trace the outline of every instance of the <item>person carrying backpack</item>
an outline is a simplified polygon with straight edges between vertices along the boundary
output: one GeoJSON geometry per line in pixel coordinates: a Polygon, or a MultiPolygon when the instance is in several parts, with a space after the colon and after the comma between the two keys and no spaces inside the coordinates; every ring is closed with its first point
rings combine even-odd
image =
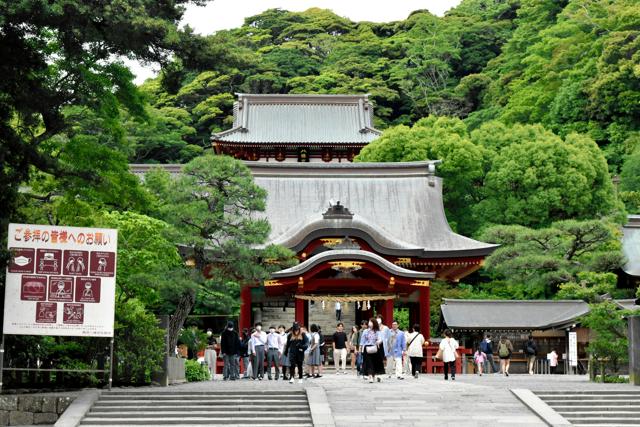
{"type": "Polygon", "coordinates": [[[493,345],[490,334],[487,334],[480,344],[480,350],[486,354],[486,358],[484,364],[484,372],[488,374],[490,365],[492,369],[492,373],[496,374],[498,373],[498,369],[495,362],[493,355],[493,345]]]}
{"type": "Polygon", "coordinates": [[[501,373],[503,373],[507,376],[509,376],[510,359],[513,352],[513,346],[510,340],[508,340],[506,336],[502,335],[500,338],[498,345],[498,355],[500,359],[501,373]]]}
{"type": "Polygon", "coordinates": [[[532,335],[529,335],[528,339],[525,343],[524,347],[524,351],[527,356],[528,360],[528,370],[530,375],[533,375],[533,369],[537,353],[537,348],[536,344],[533,339],[532,335]]]}

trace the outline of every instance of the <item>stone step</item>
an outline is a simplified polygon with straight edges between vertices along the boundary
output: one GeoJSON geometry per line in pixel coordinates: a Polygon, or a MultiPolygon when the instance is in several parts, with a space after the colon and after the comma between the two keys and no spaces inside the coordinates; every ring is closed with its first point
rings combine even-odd
{"type": "Polygon", "coordinates": [[[563,405],[577,404],[578,405],[587,403],[592,406],[597,405],[604,406],[613,404],[618,405],[640,405],[640,401],[624,399],[598,400],[587,400],[572,398],[574,399],[541,399],[550,406],[563,405]]]}
{"type": "Polygon", "coordinates": [[[556,390],[548,391],[533,391],[537,395],[562,395],[566,394],[593,395],[621,394],[640,395],[640,390],[632,390],[634,389],[626,390],[615,389],[613,390],[583,390],[561,391],[556,390]]]}
{"type": "Polygon", "coordinates": [[[225,401],[246,400],[265,402],[289,401],[302,401],[306,400],[306,397],[301,395],[295,395],[275,396],[271,395],[263,396],[241,395],[221,396],[200,396],[202,395],[188,397],[182,396],[172,396],[153,395],[149,396],[137,396],[133,397],[121,396],[109,396],[101,397],[100,400],[105,402],[126,401],[134,402],[155,401],[202,401],[221,402],[225,401]]]}
{"type": "MultiPolygon", "coordinates": [[[[123,424],[123,419],[112,417],[95,417],[87,416],[82,421],[81,425],[110,425],[114,424],[133,425],[173,425],[178,424],[201,425],[225,424],[254,425],[255,418],[249,417],[236,417],[232,418],[224,417],[215,417],[211,416],[205,417],[190,417],[186,416],[181,418],[171,419],[157,417],[137,418],[133,419],[128,417],[123,424]]],[[[260,421],[261,425],[267,425],[288,426],[292,424],[303,424],[310,425],[312,421],[310,415],[302,417],[295,417],[289,418],[285,421],[280,419],[269,420],[261,419],[260,421]]]]}
{"type": "Polygon", "coordinates": [[[638,418],[636,417],[630,418],[612,417],[605,419],[598,417],[584,418],[580,418],[564,417],[573,424],[588,425],[590,426],[596,424],[600,425],[615,426],[619,426],[638,425],[638,418]]]}
{"type": "MultiPolygon", "coordinates": [[[[185,411],[202,411],[204,406],[208,412],[229,412],[234,411],[241,412],[249,410],[252,411],[260,411],[268,413],[297,410],[307,410],[308,412],[309,407],[307,403],[293,404],[289,403],[285,406],[263,405],[252,405],[248,408],[246,403],[235,405],[226,405],[217,407],[208,405],[191,405],[191,401],[186,404],[179,406],[180,410],[185,411]]],[[[92,411],[101,412],[124,412],[134,410],[138,408],[153,408],[154,411],[170,411],[175,409],[176,405],[148,405],[142,404],[120,405],[103,405],[98,402],[93,407],[92,411]]]]}
{"type": "MultiPolygon", "coordinates": [[[[173,408],[173,410],[134,411],[116,413],[91,410],[87,416],[88,419],[95,418],[125,418],[129,419],[138,418],[155,418],[153,417],[174,418],[179,417],[180,419],[209,417],[213,418],[226,417],[234,417],[236,420],[240,414],[240,418],[256,418],[265,417],[267,414],[263,411],[255,410],[251,407],[242,411],[209,411],[203,410],[185,411],[180,408],[173,408]]],[[[277,417],[282,420],[292,418],[305,417],[309,415],[309,410],[290,410],[286,407],[282,413],[269,413],[268,415],[277,417]]]]}
{"type": "Polygon", "coordinates": [[[572,400],[579,399],[584,401],[599,400],[611,400],[622,399],[622,398],[640,402],[640,395],[615,394],[601,395],[592,394],[586,395],[576,394],[568,394],[548,395],[542,394],[536,395],[543,400],[572,400]]]}
{"type": "MultiPolygon", "coordinates": [[[[578,422],[574,423],[571,424],[575,427],[610,427],[615,426],[615,424],[599,423],[586,424],[582,424],[578,422]]],[[[625,424],[625,427],[640,427],[640,423],[636,423],[634,424],[625,424]]]]}
{"type": "MultiPolygon", "coordinates": [[[[285,423],[279,423],[276,425],[283,427],[313,427],[313,424],[311,422],[307,422],[291,423],[287,422],[285,423]]],[[[100,425],[104,427],[130,427],[132,424],[126,423],[119,422],[121,423],[90,424],[79,424],[79,427],[85,427],[89,425],[100,425]]],[[[246,427],[246,424],[242,424],[230,422],[225,424],[224,423],[225,427],[246,427]]],[[[251,423],[251,427],[271,427],[275,424],[251,423]]],[[[155,423],[151,423],[147,424],[136,424],[136,427],[156,427],[159,425],[155,423]]],[[[171,424],[172,427],[191,427],[196,424],[191,423],[187,424],[171,424]]],[[[200,425],[207,425],[206,423],[200,425]]]]}
{"type": "Polygon", "coordinates": [[[640,407],[635,406],[631,405],[607,405],[599,406],[593,405],[589,406],[579,405],[575,405],[571,406],[567,405],[561,405],[555,406],[554,404],[553,408],[558,412],[564,413],[575,412],[597,412],[606,411],[611,412],[616,411],[633,412],[640,413],[640,407]]]}
{"type": "Polygon", "coordinates": [[[613,413],[602,411],[604,412],[563,412],[557,411],[566,418],[576,419],[585,418],[608,418],[604,421],[607,421],[612,418],[626,419],[629,418],[633,419],[637,421],[639,417],[637,412],[627,411],[617,411],[613,413]]]}
{"type": "Polygon", "coordinates": [[[224,391],[220,390],[204,391],[148,391],[144,390],[140,391],[112,391],[104,392],[100,397],[109,396],[117,396],[158,395],[185,396],[189,397],[194,396],[214,396],[218,395],[222,396],[233,395],[254,396],[273,395],[281,396],[284,395],[299,395],[306,396],[305,390],[243,390],[232,390],[224,391]]]}

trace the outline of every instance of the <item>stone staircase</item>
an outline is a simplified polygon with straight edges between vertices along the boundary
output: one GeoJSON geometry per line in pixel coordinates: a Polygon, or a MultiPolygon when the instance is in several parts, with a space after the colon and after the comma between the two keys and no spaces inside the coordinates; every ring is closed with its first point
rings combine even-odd
{"type": "Polygon", "coordinates": [[[307,396],[304,390],[261,391],[243,390],[177,392],[148,390],[150,391],[120,391],[104,392],[83,419],[79,426],[110,426],[114,427],[135,426],[192,426],[197,425],[254,426],[309,427],[313,425],[307,396]]]}
{"type": "Polygon", "coordinates": [[[599,391],[540,391],[535,394],[575,426],[595,427],[600,426],[640,426],[640,390],[603,390],[599,391]]]}

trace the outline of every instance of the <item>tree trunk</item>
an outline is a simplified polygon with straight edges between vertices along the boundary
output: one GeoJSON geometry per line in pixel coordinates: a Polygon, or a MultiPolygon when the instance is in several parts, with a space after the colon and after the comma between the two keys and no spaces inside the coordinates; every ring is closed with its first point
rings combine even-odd
{"type": "Polygon", "coordinates": [[[176,348],[181,328],[182,328],[195,303],[195,295],[196,293],[194,289],[189,289],[183,293],[174,312],[169,321],[168,335],[169,337],[169,349],[170,353],[169,356],[173,356],[172,351],[176,348]]]}

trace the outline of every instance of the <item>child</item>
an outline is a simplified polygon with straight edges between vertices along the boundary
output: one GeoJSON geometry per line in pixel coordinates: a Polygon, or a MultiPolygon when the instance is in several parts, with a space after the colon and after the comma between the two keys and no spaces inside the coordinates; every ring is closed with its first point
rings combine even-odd
{"type": "Polygon", "coordinates": [[[482,351],[480,347],[479,346],[474,354],[474,362],[476,363],[478,371],[479,376],[482,376],[483,370],[483,366],[485,362],[487,359],[487,355],[482,351]]]}

